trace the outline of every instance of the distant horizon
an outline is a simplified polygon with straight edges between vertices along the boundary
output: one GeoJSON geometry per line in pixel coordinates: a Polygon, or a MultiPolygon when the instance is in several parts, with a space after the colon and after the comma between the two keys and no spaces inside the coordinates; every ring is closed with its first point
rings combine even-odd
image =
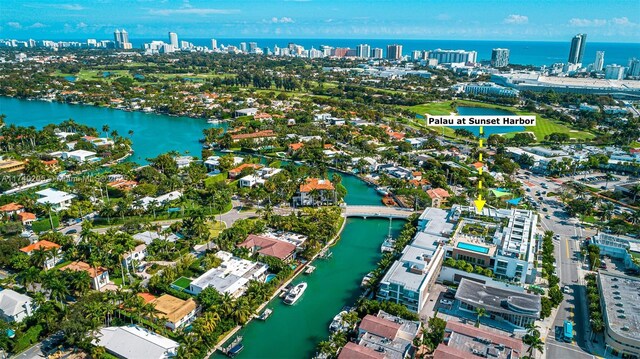
{"type": "MultiPolygon", "coordinates": [[[[249,39],[282,40],[351,40],[374,41],[386,40],[399,42],[402,41],[458,41],[462,42],[466,41],[487,42],[514,42],[523,43],[527,42],[546,43],[565,43],[570,44],[571,39],[561,40],[536,40],[514,39],[483,39],[461,38],[404,38],[382,37],[304,37],[252,36],[235,37],[231,36],[212,37],[200,36],[183,36],[178,32],[179,39],[198,40],[209,40],[213,39],[218,40],[222,39],[227,40],[245,40],[249,39]]],[[[84,37],[65,36],[59,37],[47,36],[29,37],[0,37],[0,40],[8,40],[27,41],[31,39],[38,41],[46,40],[53,41],[73,41],[80,42],[88,39],[105,40],[109,40],[113,41],[113,34],[101,34],[100,36],[92,35],[87,35],[84,37]]],[[[127,31],[129,34],[129,40],[151,40],[168,41],[168,34],[163,36],[132,37],[131,32],[127,31]]],[[[588,41],[588,43],[595,44],[637,44],[640,50],[640,42],[634,41],[588,41]]],[[[117,27],[113,31],[124,29],[121,27],[117,27]]]]}

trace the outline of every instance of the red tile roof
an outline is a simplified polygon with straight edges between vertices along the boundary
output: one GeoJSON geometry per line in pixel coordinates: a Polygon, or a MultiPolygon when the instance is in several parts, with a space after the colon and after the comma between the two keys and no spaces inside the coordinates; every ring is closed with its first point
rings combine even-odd
{"type": "Polygon", "coordinates": [[[338,355],[338,359],[384,359],[385,357],[383,354],[372,349],[362,346],[360,346],[352,342],[348,342],[338,355]]]}
{"type": "Polygon", "coordinates": [[[294,144],[290,144],[289,147],[291,150],[296,151],[302,148],[305,145],[302,143],[292,143],[294,144]]]}
{"type": "Polygon", "coordinates": [[[20,210],[24,208],[24,206],[14,202],[1,206],[0,207],[0,211],[3,212],[12,212],[20,210]]]}
{"type": "Polygon", "coordinates": [[[445,189],[441,188],[436,188],[434,189],[430,189],[426,191],[429,196],[431,199],[440,198],[448,198],[451,196],[450,195],[445,189]]]}
{"type": "Polygon", "coordinates": [[[143,299],[145,303],[149,303],[158,298],[150,293],[144,292],[142,293],[138,293],[137,295],[143,299]]]}
{"type": "Polygon", "coordinates": [[[396,336],[401,326],[400,324],[381,318],[371,315],[366,315],[362,320],[359,326],[360,330],[393,340],[396,336]]]}
{"type": "Polygon", "coordinates": [[[61,268],[62,271],[67,270],[78,271],[84,271],[89,274],[92,279],[102,274],[108,270],[102,267],[98,267],[94,268],[88,264],[80,261],[76,261],[69,264],[61,268]]]}
{"type": "Polygon", "coordinates": [[[250,234],[245,241],[239,244],[238,247],[243,247],[251,249],[257,249],[258,253],[264,255],[278,258],[282,260],[287,258],[295,251],[296,247],[294,244],[271,238],[250,234]]]}
{"type": "Polygon", "coordinates": [[[275,134],[273,130],[262,130],[264,131],[259,131],[251,133],[239,134],[233,135],[231,136],[233,140],[250,139],[254,138],[275,137],[275,134]]]}
{"type": "Polygon", "coordinates": [[[335,188],[329,180],[325,179],[311,178],[307,178],[304,184],[300,184],[300,192],[309,192],[313,190],[334,190],[335,188]]]}
{"type": "Polygon", "coordinates": [[[34,243],[20,249],[20,251],[24,252],[25,253],[29,253],[35,250],[43,249],[48,250],[50,250],[60,248],[60,245],[57,244],[46,240],[41,240],[41,241],[34,243]]]}
{"type": "Polygon", "coordinates": [[[28,212],[21,212],[23,213],[19,213],[18,216],[22,222],[29,220],[34,220],[36,219],[36,215],[32,213],[28,212]]]}
{"type": "Polygon", "coordinates": [[[456,348],[447,346],[441,342],[433,354],[433,359],[477,359],[478,357],[469,352],[465,352],[456,348]]]}
{"type": "Polygon", "coordinates": [[[473,167],[477,169],[478,169],[485,166],[484,165],[482,162],[481,162],[476,162],[472,164],[473,167]]]}
{"type": "Polygon", "coordinates": [[[245,169],[248,168],[252,168],[257,170],[263,167],[263,166],[259,164],[245,163],[244,163],[233,169],[229,170],[229,175],[233,177],[234,176],[236,176],[245,169]]]}

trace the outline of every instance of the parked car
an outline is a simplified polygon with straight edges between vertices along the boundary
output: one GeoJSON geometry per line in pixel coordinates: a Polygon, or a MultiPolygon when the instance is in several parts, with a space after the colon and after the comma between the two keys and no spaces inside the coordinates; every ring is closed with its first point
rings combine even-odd
{"type": "Polygon", "coordinates": [[[454,303],[450,300],[445,299],[441,299],[440,302],[440,304],[445,305],[451,305],[454,303]]]}
{"type": "Polygon", "coordinates": [[[563,292],[566,294],[570,293],[570,289],[569,286],[564,286],[563,288],[563,292]]]}

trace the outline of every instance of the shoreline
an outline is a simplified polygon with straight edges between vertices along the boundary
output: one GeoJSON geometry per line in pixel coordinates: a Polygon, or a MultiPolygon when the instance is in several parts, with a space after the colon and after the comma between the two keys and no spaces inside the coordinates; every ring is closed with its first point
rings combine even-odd
{"type": "MultiPolygon", "coordinates": [[[[310,260],[296,268],[292,276],[281,285],[268,300],[261,304],[255,311],[259,313],[275,298],[293,281],[310,265],[314,262],[323,251],[328,249],[337,243],[346,225],[348,218],[341,213],[341,217],[343,219],[341,226],[338,231],[330,241],[328,241],[326,245],[310,260]]],[[[255,319],[257,314],[255,314],[242,326],[237,326],[229,332],[223,338],[219,340],[213,348],[205,354],[205,359],[210,357],[223,347],[225,343],[229,340],[242,329],[251,323],[255,319]]]]}

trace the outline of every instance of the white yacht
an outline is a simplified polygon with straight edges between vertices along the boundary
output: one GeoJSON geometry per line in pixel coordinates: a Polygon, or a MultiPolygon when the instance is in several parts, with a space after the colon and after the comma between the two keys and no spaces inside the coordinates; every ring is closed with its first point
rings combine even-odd
{"type": "Polygon", "coordinates": [[[284,303],[289,305],[293,305],[303,294],[307,287],[307,283],[305,282],[301,282],[292,288],[287,294],[284,300],[284,303]]]}
{"type": "Polygon", "coordinates": [[[342,311],[334,317],[330,325],[329,330],[332,332],[343,331],[347,329],[347,325],[343,320],[343,316],[347,314],[349,312],[345,311],[342,311]]]}

